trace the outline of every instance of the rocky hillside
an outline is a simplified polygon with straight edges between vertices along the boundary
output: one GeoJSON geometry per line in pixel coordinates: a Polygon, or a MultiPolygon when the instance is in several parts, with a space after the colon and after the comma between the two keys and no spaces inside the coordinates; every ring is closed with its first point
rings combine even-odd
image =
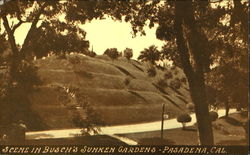
{"type": "Polygon", "coordinates": [[[185,111],[185,106],[190,100],[189,92],[185,84],[178,90],[173,89],[169,85],[176,77],[181,78],[184,76],[181,70],[177,68],[162,69],[156,68],[156,76],[149,75],[148,71],[152,67],[147,63],[141,63],[134,60],[126,60],[124,57],[117,60],[112,60],[106,56],[96,56],[95,58],[87,57],[82,55],[72,54],[63,58],[59,58],[54,56],[43,59],[36,60],[35,63],[39,68],[38,73],[43,82],[42,86],[30,96],[33,111],[39,115],[48,128],[69,128],[73,127],[72,118],[75,113],[84,113],[84,109],[78,108],[79,104],[74,100],[74,90],[78,91],[85,96],[90,105],[103,121],[106,125],[117,124],[128,124],[142,122],[161,120],[161,114],[162,104],[166,103],[166,112],[170,117],[174,117],[179,113],[185,111]],[[169,80],[165,78],[167,72],[174,76],[168,76],[169,80]]]}

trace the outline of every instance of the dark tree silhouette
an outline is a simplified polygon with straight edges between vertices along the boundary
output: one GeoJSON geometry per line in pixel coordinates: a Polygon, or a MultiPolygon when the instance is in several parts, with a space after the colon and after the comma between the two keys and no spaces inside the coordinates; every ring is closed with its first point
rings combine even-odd
{"type": "Polygon", "coordinates": [[[138,58],[138,60],[144,61],[148,61],[152,64],[156,64],[154,63],[160,59],[160,52],[158,51],[156,46],[153,45],[148,48],[146,48],[142,51],[141,52],[138,58]]]}
{"type": "Polygon", "coordinates": [[[104,55],[110,56],[109,57],[113,60],[114,60],[118,58],[120,56],[118,51],[117,48],[109,48],[105,50],[104,55]]]}
{"type": "Polygon", "coordinates": [[[129,60],[133,57],[133,50],[130,48],[126,48],[123,52],[124,57],[128,58],[126,59],[129,60]]]}

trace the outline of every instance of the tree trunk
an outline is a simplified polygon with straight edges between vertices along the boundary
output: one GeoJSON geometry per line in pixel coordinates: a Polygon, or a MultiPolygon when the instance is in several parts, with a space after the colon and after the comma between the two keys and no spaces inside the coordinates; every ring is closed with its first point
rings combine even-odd
{"type": "Polygon", "coordinates": [[[226,109],[225,113],[225,117],[228,117],[229,111],[229,107],[230,109],[229,105],[229,101],[227,100],[225,103],[225,111],[226,109]]]}
{"type": "Polygon", "coordinates": [[[14,35],[11,29],[6,15],[3,15],[2,18],[3,20],[3,24],[6,31],[8,35],[8,39],[10,44],[12,53],[11,54],[11,58],[9,64],[9,73],[7,81],[9,87],[11,86],[13,81],[14,81],[16,77],[15,76],[18,68],[19,60],[20,62],[19,57],[19,51],[17,47],[14,35]]]}
{"type": "Polygon", "coordinates": [[[208,105],[206,101],[206,96],[205,89],[204,78],[202,75],[202,73],[195,73],[199,75],[197,75],[193,76],[196,78],[189,79],[190,91],[191,97],[193,101],[195,106],[195,110],[197,122],[198,127],[200,144],[203,145],[213,145],[214,142],[211,121],[209,118],[209,112],[208,105]]]}
{"type": "Polygon", "coordinates": [[[183,70],[188,80],[189,84],[191,97],[195,106],[195,111],[196,115],[199,134],[199,141],[201,145],[213,145],[214,141],[213,136],[211,121],[209,117],[209,112],[208,105],[206,101],[206,96],[204,76],[204,65],[202,61],[203,54],[201,50],[205,50],[203,45],[207,40],[203,38],[199,31],[198,31],[195,23],[194,12],[192,8],[192,2],[190,1],[181,2],[176,0],[175,7],[175,24],[176,40],[177,46],[180,56],[183,70]],[[184,33],[183,26],[189,30],[187,35],[184,39],[184,33]],[[192,53],[192,59],[189,57],[192,53]]]}

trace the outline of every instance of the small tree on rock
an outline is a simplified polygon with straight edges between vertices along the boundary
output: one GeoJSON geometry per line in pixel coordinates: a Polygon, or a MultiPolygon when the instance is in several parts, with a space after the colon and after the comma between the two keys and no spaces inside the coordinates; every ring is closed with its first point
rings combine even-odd
{"type": "Polygon", "coordinates": [[[186,124],[186,123],[191,122],[192,119],[190,115],[186,113],[185,113],[183,114],[182,114],[177,117],[177,121],[180,123],[182,123],[183,127],[182,129],[185,130],[186,124]]]}

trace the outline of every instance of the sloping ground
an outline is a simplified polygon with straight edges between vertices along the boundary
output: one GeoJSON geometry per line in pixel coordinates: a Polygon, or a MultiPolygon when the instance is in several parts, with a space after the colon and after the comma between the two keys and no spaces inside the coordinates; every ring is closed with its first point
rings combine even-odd
{"type": "MultiPolygon", "coordinates": [[[[156,82],[164,78],[164,71],[156,69],[156,77],[149,77],[147,71],[150,65],[146,63],[140,63],[134,60],[127,60],[123,58],[112,61],[106,56],[97,56],[96,58],[92,58],[81,55],[72,54],[67,56],[67,59],[59,59],[53,56],[45,59],[36,60],[35,63],[39,68],[38,73],[43,82],[43,86],[40,87],[38,91],[30,95],[30,99],[32,103],[32,109],[45,120],[47,126],[51,129],[56,128],[69,128],[74,127],[72,120],[72,116],[75,112],[73,107],[77,105],[70,95],[63,99],[60,91],[56,91],[56,87],[67,88],[71,87],[75,88],[79,88],[80,92],[86,96],[91,105],[98,115],[100,115],[103,120],[107,125],[114,124],[126,124],[159,120],[161,119],[161,107],[164,102],[166,105],[166,112],[170,117],[174,117],[185,109],[185,104],[191,101],[186,85],[182,88],[176,91],[168,87],[159,89],[156,82]],[[70,100],[66,102],[65,100],[70,100]]],[[[178,69],[172,70],[175,77],[183,77],[183,73],[178,69]]]]}

